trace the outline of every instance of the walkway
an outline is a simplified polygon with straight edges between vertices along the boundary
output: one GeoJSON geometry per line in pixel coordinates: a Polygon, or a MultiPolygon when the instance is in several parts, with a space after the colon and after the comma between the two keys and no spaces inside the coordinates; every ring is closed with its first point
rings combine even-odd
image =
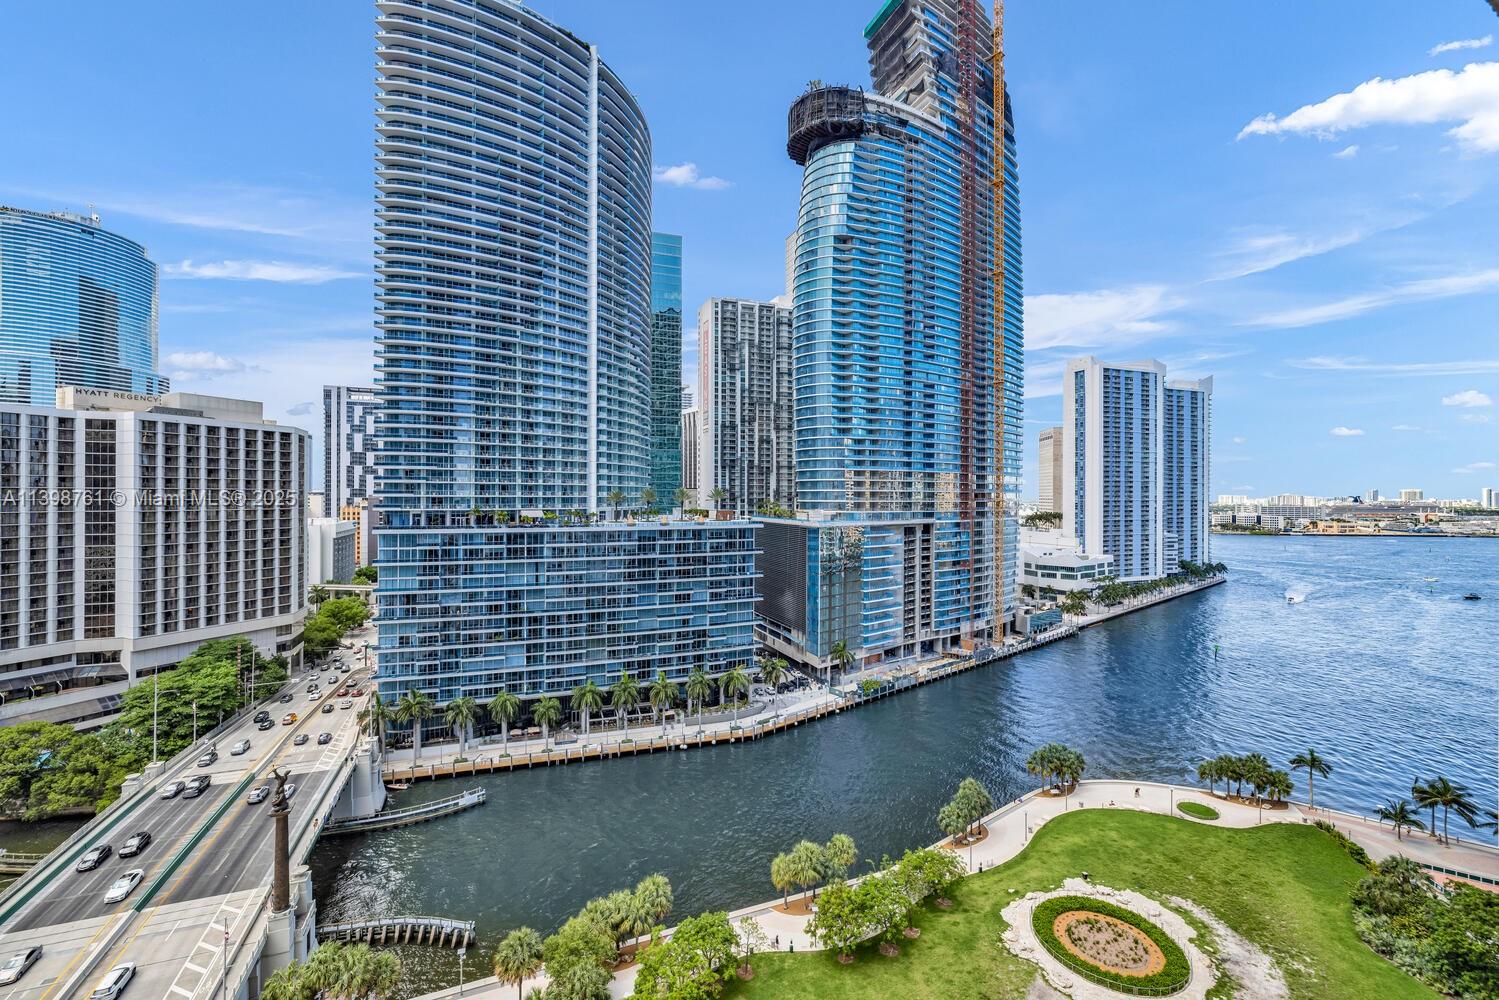
{"type": "MultiPolygon", "coordinates": [[[[1456,844],[1447,848],[1418,836],[1397,842],[1392,832],[1354,815],[1319,808],[1314,812],[1295,802],[1274,810],[1226,800],[1199,788],[1148,782],[1098,780],[1082,782],[1069,796],[1043,795],[1035,791],[1000,807],[983,820],[989,834],[978,844],[958,852],[971,872],[990,869],[1015,857],[1044,823],[1069,810],[1107,808],[1134,809],[1188,819],[1174,808],[1178,802],[1192,801],[1215,808],[1220,818],[1205,825],[1245,828],[1271,822],[1310,823],[1313,818],[1330,819],[1378,860],[1398,853],[1447,867],[1499,878],[1499,849],[1478,844],[1456,844]]],[[[777,899],[731,912],[732,922],[753,918],[781,950],[808,951],[821,949],[805,932],[806,917],[781,913],[777,899]]],[[[500,987],[491,976],[469,984],[461,996],[494,1000],[505,1000],[514,995],[514,986],[500,987]]],[[[614,975],[610,996],[624,999],[633,992],[636,970],[633,966],[614,975]]],[[[460,995],[456,988],[426,995],[418,1000],[443,1000],[460,995]]],[[[524,984],[526,990],[547,983],[544,974],[524,984]]]]}

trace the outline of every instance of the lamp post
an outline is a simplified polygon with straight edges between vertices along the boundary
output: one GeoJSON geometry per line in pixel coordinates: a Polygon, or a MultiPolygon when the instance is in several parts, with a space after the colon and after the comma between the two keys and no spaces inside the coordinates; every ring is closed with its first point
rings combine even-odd
{"type": "MultiPolygon", "coordinates": [[[[152,681],[153,695],[152,756],[152,763],[159,761],[158,750],[158,719],[160,687],[158,679],[153,677],[152,681]]],[[[167,694],[181,693],[174,689],[168,689],[167,694]]],[[[194,717],[196,720],[196,706],[194,702],[194,717]]],[[[194,742],[196,742],[196,722],[194,726],[195,731],[194,742]]]]}
{"type": "Polygon", "coordinates": [[[460,973],[459,996],[462,996],[465,991],[465,983],[464,966],[466,955],[466,946],[460,946],[457,952],[460,963],[460,973]]]}

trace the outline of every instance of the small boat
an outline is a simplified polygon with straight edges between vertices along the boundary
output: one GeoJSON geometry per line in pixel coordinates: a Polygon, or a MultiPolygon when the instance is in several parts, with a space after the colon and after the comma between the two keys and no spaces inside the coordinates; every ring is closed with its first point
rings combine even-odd
{"type": "Polygon", "coordinates": [[[1296,604],[1303,603],[1307,596],[1303,594],[1287,594],[1286,599],[1288,604],[1296,604]]]}
{"type": "Polygon", "coordinates": [[[409,782],[393,782],[385,784],[387,789],[393,791],[403,791],[409,789],[410,786],[409,782]]]}
{"type": "Polygon", "coordinates": [[[1423,578],[1423,581],[1430,583],[1438,582],[1438,578],[1429,576],[1423,578]]]}
{"type": "Polygon", "coordinates": [[[1469,601],[1476,601],[1481,600],[1481,596],[1478,593],[1469,593],[1464,595],[1462,599],[1469,601]]]}

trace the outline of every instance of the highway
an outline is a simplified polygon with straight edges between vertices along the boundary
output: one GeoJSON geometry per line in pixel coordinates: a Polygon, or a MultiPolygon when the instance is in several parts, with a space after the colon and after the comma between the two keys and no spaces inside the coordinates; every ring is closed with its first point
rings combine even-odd
{"type": "MultiPolygon", "coordinates": [[[[246,800],[249,789],[268,781],[273,768],[286,767],[298,789],[292,800],[290,823],[294,841],[320,786],[333,775],[358,741],[358,715],[370,692],[369,674],[357,652],[340,650],[334,660],[356,667],[329,687],[329,671],[298,674],[263,705],[278,725],[261,733],[249,716],[216,738],[219,760],[205,769],[191,765],[171,776],[177,780],[208,773],[213,784],[200,797],[161,799],[156,793],[120,820],[99,842],[111,844],[115,852],[92,872],[60,871],[0,929],[0,962],[31,944],[43,944],[44,956],[14,987],[0,987],[0,1000],[63,1000],[62,984],[86,966],[93,966],[70,995],[84,998],[111,966],[129,958],[140,966],[126,998],[154,998],[191,992],[180,987],[184,968],[206,976],[199,950],[210,927],[217,927],[211,949],[220,948],[226,913],[234,913],[235,899],[243,905],[271,880],[273,833],[269,799],[252,806],[246,800]],[[105,904],[107,888],[124,872],[139,866],[147,875],[124,902],[105,904]],[[120,859],[118,849],[130,833],[149,831],[154,839],[141,856],[120,859]],[[344,684],[360,687],[364,693],[345,710],[335,692],[344,684]],[[169,876],[139,913],[135,909],[146,892],[170,868],[169,876]],[[243,756],[228,753],[239,739],[249,739],[251,747],[243,756]],[[321,689],[313,700],[304,689],[316,677],[321,689]],[[279,724],[287,712],[299,713],[294,725],[279,724]],[[293,739],[304,732],[309,738],[303,746],[293,746],[293,739]],[[98,945],[117,936],[118,941],[101,953],[98,945]],[[329,732],[331,742],[319,746],[318,735],[329,732]]],[[[356,644],[373,637],[369,629],[355,633],[356,644]]]]}

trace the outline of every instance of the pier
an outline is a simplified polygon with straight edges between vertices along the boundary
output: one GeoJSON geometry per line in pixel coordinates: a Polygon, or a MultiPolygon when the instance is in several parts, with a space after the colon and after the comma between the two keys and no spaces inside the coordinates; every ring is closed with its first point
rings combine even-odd
{"type": "Polygon", "coordinates": [[[0,875],[20,875],[25,873],[45,859],[46,855],[38,853],[13,852],[0,849],[0,875]]]}
{"type": "Polygon", "coordinates": [[[397,828],[422,822],[457,813],[480,805],[485,802],[487,794],[484,788],[473,788],[458,794],[434,801],[369,816],[334,820],[321,831],[323,836],[397,828]]]}
{"type": "Polygon", "coordinates": [[[375,945],[416,943],[457,949],[475,943],[475,922],[428,916],[398,916],[386,918],[317,926],[316,935],[319,941],[360,942],[375,945]]]}

